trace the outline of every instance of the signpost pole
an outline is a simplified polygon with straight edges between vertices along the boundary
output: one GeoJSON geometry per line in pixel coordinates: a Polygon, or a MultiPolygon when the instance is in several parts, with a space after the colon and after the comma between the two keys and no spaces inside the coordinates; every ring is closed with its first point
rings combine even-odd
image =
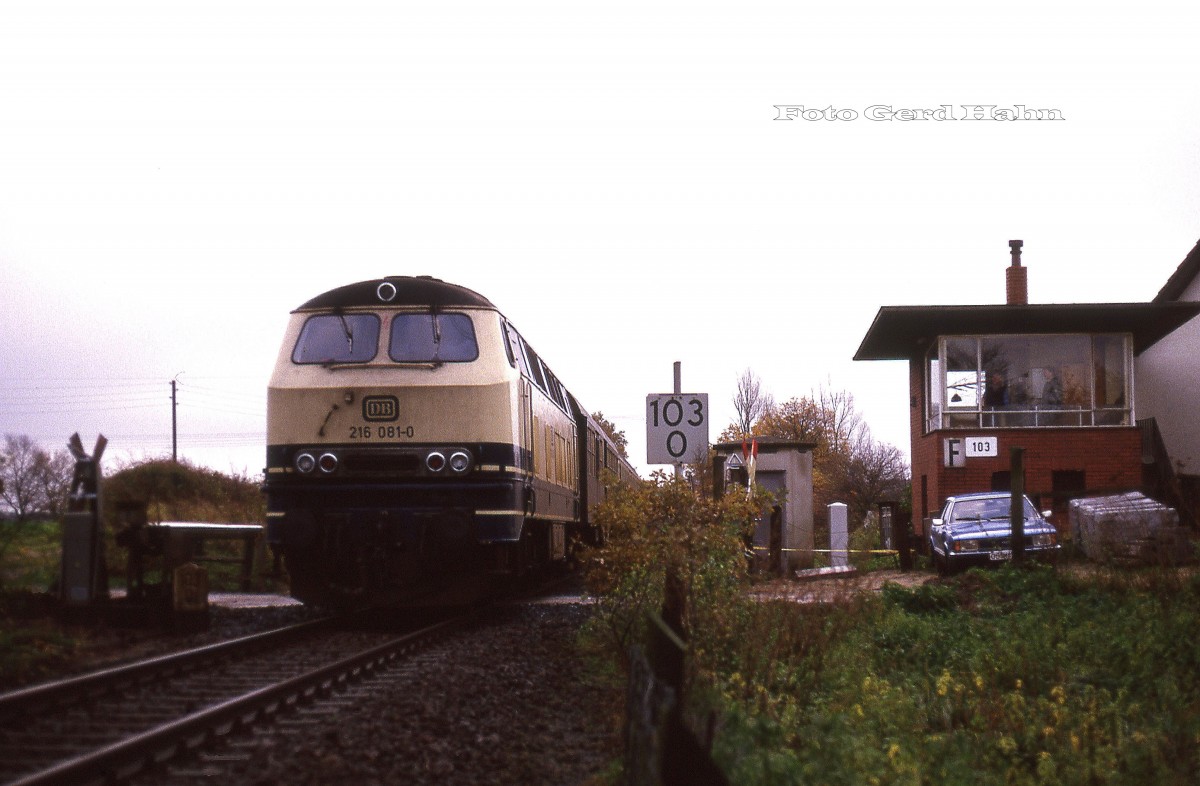
{"type": "Polygon", "coordinates": [[[1023,564],[1025,560],[1024,525],[1024,486],[1023,447],[1011,447],[1010,452],[1010,484],[1011,492],[1010,515],[1010,527],[1012,535],[1012,556],[1014,564],[1019,565],[1023,564]]]}
{"type": "MultiPolygon", "coordinates": [[[[678,395],[682,394],[681,377],[681,362],[676,360],[673,364],[673,394],[678,395]]],[[[677,461],[674,465],[674,470],[675,478],[678,479],[682,476],[682,464],[677,461]]]]}

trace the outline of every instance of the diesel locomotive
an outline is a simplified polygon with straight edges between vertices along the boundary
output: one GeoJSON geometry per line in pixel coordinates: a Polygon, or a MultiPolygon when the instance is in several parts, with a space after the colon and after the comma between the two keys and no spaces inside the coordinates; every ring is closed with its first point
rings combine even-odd
{"type": "Polygon", "coordinates": [[[286,566],[293,596],[309,604],[401,605],[475,591],[498,576],[512,576],[568,558],[573,538],[598,545],[605,535],[590,521],[591,508],[603,498],[607,482],[630,482],[637,474],[612,441],[502,313],[489,300],[469,289],[427,277],[390,277],[343,286],[310,299],[291,314],[268,389],[266,490],[268,543],[286,566]]]}

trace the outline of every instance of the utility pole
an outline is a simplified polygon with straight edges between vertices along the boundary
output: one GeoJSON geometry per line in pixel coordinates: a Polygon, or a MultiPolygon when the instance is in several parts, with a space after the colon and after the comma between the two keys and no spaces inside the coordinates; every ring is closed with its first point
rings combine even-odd
{"type": "Polygon", "coordinates": [[[170,381],[171,393],[172,434],[172,462],[177,464],[177,377],[170,381]]]}

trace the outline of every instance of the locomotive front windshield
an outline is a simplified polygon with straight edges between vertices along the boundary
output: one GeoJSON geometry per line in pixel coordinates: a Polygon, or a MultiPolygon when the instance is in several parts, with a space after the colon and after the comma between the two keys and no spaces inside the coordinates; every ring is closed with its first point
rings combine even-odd
{"type": "Polygon", "coordinates": [[[372,360],[377,353],[380,324],[379,316],[372,314],[335,314],[311,316],[305,323],[293,353],[293,361],[298,364],[363,363],[372,360]]]}
{"type": "Polygon", "coordinates": [[[478,348],[473,324],[469,316],[463,314],[445,313],[399,314],[392,321],[389,348],[389,355],[395,362],[418,363],[469,362],[478,358],[478,348]]]}
{"type": "MultiPolygon", "coordinates": [[[[391,321],[388,350],[391,360],[398,363],[424,363],[471,362],[478,358],[479,352],[473,323],[469,315],[458,313],[403,313],[395,315],[391,321]]],[[[327,314],[310,316],[304,324],[292,355],[293,362],[300,364],[368,363],[376,358],[381,330],[381,318],[376,314],[327,314]]]]}

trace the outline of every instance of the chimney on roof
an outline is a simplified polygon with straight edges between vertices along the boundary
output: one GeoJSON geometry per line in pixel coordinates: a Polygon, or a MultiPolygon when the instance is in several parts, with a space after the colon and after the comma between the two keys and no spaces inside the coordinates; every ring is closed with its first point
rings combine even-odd
{"type": "Polygon", "coordinates": [[[1006,292],[1008,305],[1028,305],[1027,268],[1022,267],[1020,258],[1023,240],[1009,240],[1012,263],[1006,271],[1006,292]]]}

